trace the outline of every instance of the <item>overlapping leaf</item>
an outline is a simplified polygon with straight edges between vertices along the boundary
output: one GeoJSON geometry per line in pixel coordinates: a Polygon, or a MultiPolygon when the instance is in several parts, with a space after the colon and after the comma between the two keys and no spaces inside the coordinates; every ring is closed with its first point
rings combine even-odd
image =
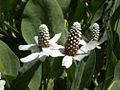
{"type": "Polygon", "coordinates": [[[10,76],[8,75],[16,77],[18,75],[18,71],[20,67],[19,59],[18,58],[11,50],[5,43],[0,40],[0,72],[5,73],[3,74],[10,76]]]}
{"type": "Polygon", "coordinates": [[[39,25],[44,23],[45,24],[47,25],[50,30],[49,32],[50,32],[51,37],[55,34],[61,32],[62,34],[60,42],[63,43],[65,39],[64,21],[64,19],[62,11],[57,1],[55,0],[30,0],[27,4],[25,8],[22,22],[22,32],[23,36],[27,43],[34,43],[34,36],[37,35],[38,35],[38,33],[39,25]]]}

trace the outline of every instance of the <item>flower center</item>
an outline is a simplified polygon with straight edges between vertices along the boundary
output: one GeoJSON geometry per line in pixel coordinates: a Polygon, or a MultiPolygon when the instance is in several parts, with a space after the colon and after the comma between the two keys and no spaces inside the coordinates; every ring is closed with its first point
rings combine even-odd
{"type": "Polygon", "coordinates": [[[70,30],[68,38],[65,44],[65,50],[64,51],[65,55],[74,56],[76,55],[79,48],[79,42],[81,37],[81,33],[80,30],[81,32],[81,27],[80,23],[76,22],[74,22],[73,25],[70,30]]]}
{"type": "Polygon", "coordinates": [[[96,23],[95,22],[92,26],[91,30],[92,32],[92,39],[90,40],[97,41],[99,40],[100,29],[98,24],[96,23]]]}
{"type": "Polygon", "coordinates": [[[39,47],[41,47],[48,48],[50,46],[49,43],[50,38],[47,26],[45,24],[41,24],[43,25],[40,25],[39,30],[38,41],[39,47]]]}

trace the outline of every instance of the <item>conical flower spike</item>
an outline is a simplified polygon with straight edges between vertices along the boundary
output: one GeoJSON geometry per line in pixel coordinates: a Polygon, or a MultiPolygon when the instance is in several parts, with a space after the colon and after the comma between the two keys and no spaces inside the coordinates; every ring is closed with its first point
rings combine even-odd
{"type": "Polygon", "coordinates": [[[50,38],[47,26],[45,24],[41,24],[39,27],[38,43],[41,48],[42,47],[46,48],[50,46],[49,43],[50,38]]]}
{"type": "Polygon", "coordinates": [[[94,23],[91,28],[92,34],[92,41],[98,41],[99,40],[100,28],[98,24],[96,23],[94,23]]]}
{"type": "Polygon", "coordinates": [[[65,50],[64,51],[65,55],[74,56],[76,55],[77,51],[79,48],[79,44],[81,36],[81,27],[80,23],[76,22],[74,22],[73,25],[70,30],[68,38],[65,45],[65,50]]]}

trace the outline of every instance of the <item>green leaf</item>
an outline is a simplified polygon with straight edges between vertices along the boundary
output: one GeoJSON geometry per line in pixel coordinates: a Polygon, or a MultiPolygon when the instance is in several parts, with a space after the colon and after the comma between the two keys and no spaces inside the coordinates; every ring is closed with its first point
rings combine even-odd
{"type": "Polygon", "coordinates": [[[78,0],[70,2],[75,4],[71,4],[70,8],[71,7],[73,7],[71,11],[70,9],[70,15],[69,13],[68,21],[70,25],[69,25],[70,27],[73,23],[73,22],[77,21],[81,21],[82,19],[86,19],[87,18],[87,14],[86,13],[87,9],[83,2],[81,1],[83,0],[78,0]]]}
{"type": "Polygon", "coordinates": [[[40,65],[33,76],[28,86],[30,89],[31,90],[39,90],[42,76],[42,69],[41,65],[40,65]]]}
{"type": "Polygon", "coordinates": [[[108,48],[110,51],[108,51],[109,53],[107,60],[107,64],[106,67],[107,65],[106,70],[105,80],[104,83],[103,90],[106,90],[108,88],[112,81],[113,80],[115,67],[117,63],[117,59],[114,53],[112,52],[111,51],[110,48],[108,48]]]}
{"type": "Polygon", "coordinates": [[[85,62],[84,61],[80,61],[82,62],[79,62],[79,64],[78,68],[76,72],[76,75],[71,87],[71,90],[79,90],[79,88],[83,74],[85,66],[85,62]],[[78,76],[79,76],[79,77],[78,78],[78,76]]]}
{"type": "Polygon", "coordinates": [[[62,60],[61,59],[63,58],[57,58],[47,57],[45,61],[43,63],[43,67],[42,65],[43,69],[42,76],[43,74],[42,79],[44,80],[46,78],[51,78],[55,79],[60,77],[62,75],[64,68],[65,67],[62,67],[61,63],[62,65],[62,60]],[[46,68],[46,66],[47,66],[47,67],[46,68]]]}
{"type": "Polygon", "coordinates": [[[96,10],[95,14],[94,12],[91,18],[91,23],[94,23],[101,18],[103,10],[103,5],[97,10],[96,10]]]}
{"type": "Polygon", "coordinates": [[[68,11],[70,5],[72,0],[57,0],[64,13],[68,11]]]}
{"type": "Polygon", "coordinates": [[[54,59],[50,57],[45,58],[47,59],[42,63],[42,71],[43,69],[42,74],[42,80],[46,80],[44,79],[49,78],[51,77],[49,76],[52,68],[52,65],[54,61],[54,59]]]}
{"type": "Polygon", "coordinates": [[[117,59],[113,52],[112,53],[108,61],[106,73],[106,78],[109,78],[114,76],[114,71],[117,61],[117,59]]]}
{"type": "MultiPolygon", "coordinates": [[[[59,79],[55,79],[54,82],[54,89],[52,90],[69,90],[71,89],[67,89],[66,83],[66,79],[57,78],[59,79]]],[[[48,90],[49,90],[49,89],[48,88],[48,90]]]]}
{"type": "Polygon", "coordinates": [[[114,0],[114,4],[112,10],[111,9],[111,14],[113,14],[120,5],[120,0],[114,0]]]}
{"type": "Polygon", "coordinates": [[[0,12],[1,10],[4,11],[8,11],[14,8],[12,7],[15,7],[16,1],[17,0],[0,0],[0,12]]]}
{"type": "Polygon", "coordinates": [[[117,20],[119,20],[120,14],[119,16],[120,10],[120,5],[114,12],[111,18],[111,19],[110,23],[113,31],[114,29],[116,31],[115,25],[117,20]]]}
{"type": "Polygon", "coordinates": [[[119,61],[116,66],[115,68],[114,75],[114,79],[116,80],[120,80],[120,61],[119,61]]]}
{"type": "Polygon", "coordinates": [[[106,74],[105,72],[106,76],[105,74],[105,79],[103,87],[103,90],[109,89],[108,88],[111,83],[113,79],[114,74],[114,70],[117,62],[117,59],[114,53],[113,52],[111,47],[109,43],[107,49],[107,54],[106,67],[106,74]]]}
{"type": "Polygon", "coordinates": [[[47,87],[47,90],[53,90],[54,84],[54,79],[49,79],[47,87]]]}
{"type": "Polygon", "coordinates": [[[115,27],[114,29],[116,22],[117,24],[117,20],[119,20],[120,14],[119,16],[120,11],[119,8],[120,10],[120,1],[119,0],[115,0],[114,3],[113,7],[111,11],[111,16],[112,14],[111,20],[111,24],[112,30],[115,30],[116,31],[115,27]]]}
{"type": "MultiPolygon", "coordinates": [[[[28,86],[29,82],[30,84],[33,83],[33,81],[35,78],[34,77],[37,75],[35,74],[39,67],[39,71],[41,67],[40,61],[39,60],[35,61],[37,60],[33,61],[24,65],[20,70],[20,73],[17,77],[12,84],[11,89],[12,90],[26,90],[28,86]],[[33,77],[33,80],[32,79],[33,77]],[[30,82],[31,80],[31,83],[30,82]]],[[[40,78],[42,77],[39,77],[38,80],[38,82],[41,82],[39,80],[42,80],[40,78]]],[[[38,85],[36,85],[37,87],[35,88],[38,88],[38,85]]]]}
{"type": "Polygon", "coordinates": [[[91,3],[91,10],[92,14],[91,19],[91,23],[93,23],[100,19],[102,15],[103,11],[104,5],[105,0],[99,0],[95,1],[97,0],[92,0],[91,3]]]}
{"type": "Polygon", "coordinates": [[[62,58],[55,58],[53,61],[52,65],[51,63],[51,71],[49,75],[50,78],[59,78],[62,74],[64,70],[64,67],[62,67],[62,58]]]}
{"type": "Polygon", "coordinates": [[[114,77],[113,81],[109,87],[108,90],[119,90],[120,88],[120,61],[119,61],[116,66],[115,68],[114,77]]]}
{"type": "Polygon", "coordinates": [[[19,59],[18,58],[11,50],[5,43],[0,40],[0,72],[5,73],[3,74],[8,75],[16,77],[18,75],[18,71],[20,67],[19,59]]]}
{"type": "Polygon", "coordinates": [[[72,65],[70,67],[67,71],[67,82],[66,80],[67,84],[66,82],[67,86],[67,90],[70,90],[72,83],[73,79],[74,80],[76,68],[77,68],[77,61],[73,61],[72,65]]]}
{"type": "Polygon", "coordinates": [[[105,0],[96,0],[98,1],[94,0],[91,0],[91,11],[94,13],[104,4],[105,0]]]}
{"type": "Polygon", "coordinates": [[[118,81],[113,81],[109,87],[108,90],[119,90],[120,88],[120,80],[116,80],[118,81]]]}
{"type": "Polygon", "coordinates": [[[119,58],[120,60],[120,53],[119,55],[120,50],[117,48],[120,48],[120,30],[119,32],[120,26],[120,19],[118,19],[115,24],[114,30],[116,31],[113,31],[113,35],[114,37],[113,42],[114,40],[113,45],[113,50],[118,60],[119,58]]]}
{"type": "Polygon", "coordinates": [[[79,62],[78,68],[77,68],[75,77],[72,84],[71,90],[83,90],[87,85],[87,83],[88,85],[90,80],[91,80],[95,67],[96,61],[96,55],[94,51],[92,51],[90,55],[89,56],[89,57],[86,62],[83,61],[79,62]]]}
{"type": "Polygon", "coordinates": [[[57,1],[55,0],[29,0],[25,8],[22,22],[22,33],[24,38],[27,43],[34,43],[34,36],[37,35],[38,35],[38,31],[40,23],[41,24],[46,24],[48,26],[49,30],[51,36],[53,36],[57,33],[60,33],[61,31],[62,35],[60,41],[60,43],[63,43],[64,42],[66,37],[65,36],[66,34],[64,28],[64,19],[62,11],[57,1]]]}
{"type": "Polygon", "coordinates": [[[120,26],[120,19],[116,19],[118,20],[116,21],[114,29],[117,34],[118,34],[118,39],[120,43],[120,30],[119,32],[120,26]]]}

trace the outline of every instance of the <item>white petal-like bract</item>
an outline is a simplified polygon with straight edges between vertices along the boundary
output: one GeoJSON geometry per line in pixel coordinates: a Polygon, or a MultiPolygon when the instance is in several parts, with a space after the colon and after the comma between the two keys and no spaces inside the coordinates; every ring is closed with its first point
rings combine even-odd
{"type": "Polygon", "coordinates": [[[99,40],[99,44],[97,45],[99,45],[106,41],[107,39],[108,41],[108,37],[106,31],[105,31],[102,38],[99,40]]]}
{"type": "Polygon", "coordinates": [[[67,55],[63,58],[62,65],[62,66],[66,66],[64,67],[69,68],[72,64],[72,56],[67,56],[67,55]]]}
{"type": "MultiPolygon", "coordinates": [[[[4,86],[6,82],[5,81],[5,80],[0,80],[0,86],[0,90],[4,90],[4,86]]],[[[1,79],[1,71],[0,73],[0,79],[1,79]]]]}
{"type": "Polygon", "coordinates": [[[79,43],[81,45],[86,45],[87,44],[82,38],[79,43]]]}
{"type": "Polygon", "coordinates": [[[59,34],[55,34],[55,35],[52,39],[51,38],[49,43],[51,44],[56,43],[59,39],[61,35],[61,33],[57,33],[59,34]]]}
{"type": "Polygon", "coordinates": [[[4,90],[5,80],[0,80],[0,90],[4,90]]]}
{"type": "Polygon", "coordinates": [[[43,51],[39,53],[39,60],[43,62],[46,58],[46,57],[50,55],[43,51]]]}
{"type": "Polygon", "coordinates": [[[81,55],[87,53],[83,51],[84,50],[78,49],[77,54],[77,55],[80,54],[81,55]]]}
{"type": "Polygon", "coordinates": [[[56,49],[43,48],[43,52],[45,52],[51,56],[54,57],[63,56],[65,55],[61,53],[60,50],[56,49]]]}
{"type": "Polygon", "coordinates": [[[39,45],[33,44],[29,44],[27,45],[21,45],[17,48],[20,50],[26,51],[27,50],[33,50],[39,47],[37,46],[39,45]]]}
{"type": "Polygon", "coordinates": [[[37,45],[38,43],[38,36],[35,36],[34,39],[36,43],[37,45]]]}
{"type": "Polygon", "coordinates": [[[80,61],[84,58],[89,55],[88,52],[87,54],[79,55],[74,56],[73,59],[79,61],[80,61]]]}
{"type": "Polygon", "coordinates": [[[98,42],[96,41],[89,41],[89,43],[87,43],[84,47],[83,45],[80,49],[86,53],[89,51],[90,51],[96,48],[97,45],[98,47],[98,42]]]}
{"type": "Polygon", "coordinates": [[[50,49],[57,49],[64,48],[64,46],[60,45],[59,45],[56,43],[52,44],[51,44],[49,48],[50,49]]]}
{"type": "Polygon", "coordinates": [[[21,61],[22,62],[26,63],[34,60],[38,58],[39,57],[39,53],[37,52],[38,53],[33,53],[25,57],[20,59],[21,61]]]}

